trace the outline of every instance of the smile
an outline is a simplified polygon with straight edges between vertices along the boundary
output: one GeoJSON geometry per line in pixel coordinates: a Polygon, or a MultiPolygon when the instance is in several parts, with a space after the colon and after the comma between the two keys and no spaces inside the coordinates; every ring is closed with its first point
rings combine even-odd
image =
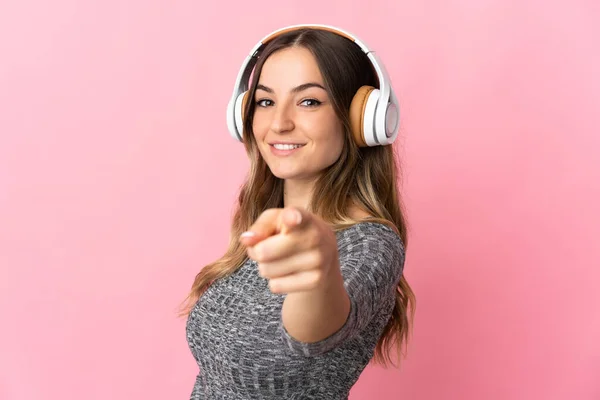
{"type": "Polygon", "coordinates": [[[272,145],[275,149],[280,150],[290,150],[298,148],[304,146],[301,144],[274,144],[272,145]]]}
{"type": "Polygon", "coordinates": [[[271,150],[272,153],[277,156],[286,156],[292,154],[296,152],[300,149],[306,145],[302,144],[285,144],[275,143],[277,144],[272,144],[269,146],[271,150]]]}

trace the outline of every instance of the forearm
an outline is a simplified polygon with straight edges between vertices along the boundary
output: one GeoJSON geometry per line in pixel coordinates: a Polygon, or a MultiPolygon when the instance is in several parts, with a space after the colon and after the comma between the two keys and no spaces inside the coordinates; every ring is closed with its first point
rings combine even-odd
{"type": "Polygon", "coordinates": [[[334,267],[329,269],[331,275],[324,279],[323,284],[316,288],[309,291],[289,293],[284,301],[282,311],[282,322],[289,335],[299,341],[311,343],[325,339],[340,329],[346,321],[350,310],[350,301],[343,283],[343,279],[338,264],[334,267]]]}

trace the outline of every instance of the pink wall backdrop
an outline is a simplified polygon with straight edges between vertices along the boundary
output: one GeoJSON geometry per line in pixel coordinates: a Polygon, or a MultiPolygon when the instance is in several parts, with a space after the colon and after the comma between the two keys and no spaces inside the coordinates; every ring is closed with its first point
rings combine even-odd
{"type": "Polygon", "coordinates": [[[0,400],[130,399],[187,399],[198,369],[185,342],[184,321],[173,314],[200,267],[220,256],[225,249],[234,197],[248,167],[243,149],[226,132],[225,108],[240,61],[262,35],[284,25],[306,22],[326,23],[347,28],[378,49],[389,70],[402,102],[402,156],[405,167],[404,190],[412,231],[405,271],[418,296],[418,312],[410,353],[401,370],[369,367],[353,390],[350,399],[473,400],[539,399],[600,400],[600,209],[600,43],[600,6],[594,1],[391,1],[213,2],[153,0],[133,1],[2,1],[0,17],[0,400]]]}

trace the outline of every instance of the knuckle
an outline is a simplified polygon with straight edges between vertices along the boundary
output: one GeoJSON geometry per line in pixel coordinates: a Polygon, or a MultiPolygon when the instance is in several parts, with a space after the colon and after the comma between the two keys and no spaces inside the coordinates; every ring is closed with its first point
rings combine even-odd
{"type": "Polygon", "coordinates": [[[264,265],[260,263],[258,263],[257,268],[258,266],[258,271],[260,276],[265,277],[266,277],[267,273],[266,269],[264,265]]]}
{"type": "Polygon", "coordinates": [[[314,266],[319,266],[322,264],[323,260],[323,255],[318,251],[312,251],[310,256],[311,264],[316,265],[314,266]]]}
{"type": "Polygon", "coordinates": [[[311,232],[308,236],[308,242],[310,247],[313,248],[319,247],[319,246],[321,243],[321,236],[315,231],[311,231],[311,232]]]}
{"type": "Polygon", "coordinates": [[[318,285],[321,281],[323,276],[323,272],[319,270],[318,270],[311,274],[309,278],[309,283],[314,286],[314,285],[318,285]]]}
{"type": "Polygon", "coordinates": [[[259,243],[259,244],[255,246],[254,250],[254,254],[257,260],[258,261],[262,261],[265,257],[265,252],[266,254],[265,247],[265,246],[259,243]]]}

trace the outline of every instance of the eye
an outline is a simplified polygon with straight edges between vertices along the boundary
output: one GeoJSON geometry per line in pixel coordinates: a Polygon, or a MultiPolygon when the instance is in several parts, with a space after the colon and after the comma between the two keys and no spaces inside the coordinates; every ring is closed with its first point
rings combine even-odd
{"type": "Polygon", "coordinates": [[[256,105],[260,107],[267,107],[273,104],[273,103],[271,100],[267,99],[261,99],[256,102],[256,105]]]}
{"type": "Polygon", "coordinates": [[[323,103],[315,99],[305,99],[299,104],[301,104],[308,107],[315,107],[323,103]]]}

